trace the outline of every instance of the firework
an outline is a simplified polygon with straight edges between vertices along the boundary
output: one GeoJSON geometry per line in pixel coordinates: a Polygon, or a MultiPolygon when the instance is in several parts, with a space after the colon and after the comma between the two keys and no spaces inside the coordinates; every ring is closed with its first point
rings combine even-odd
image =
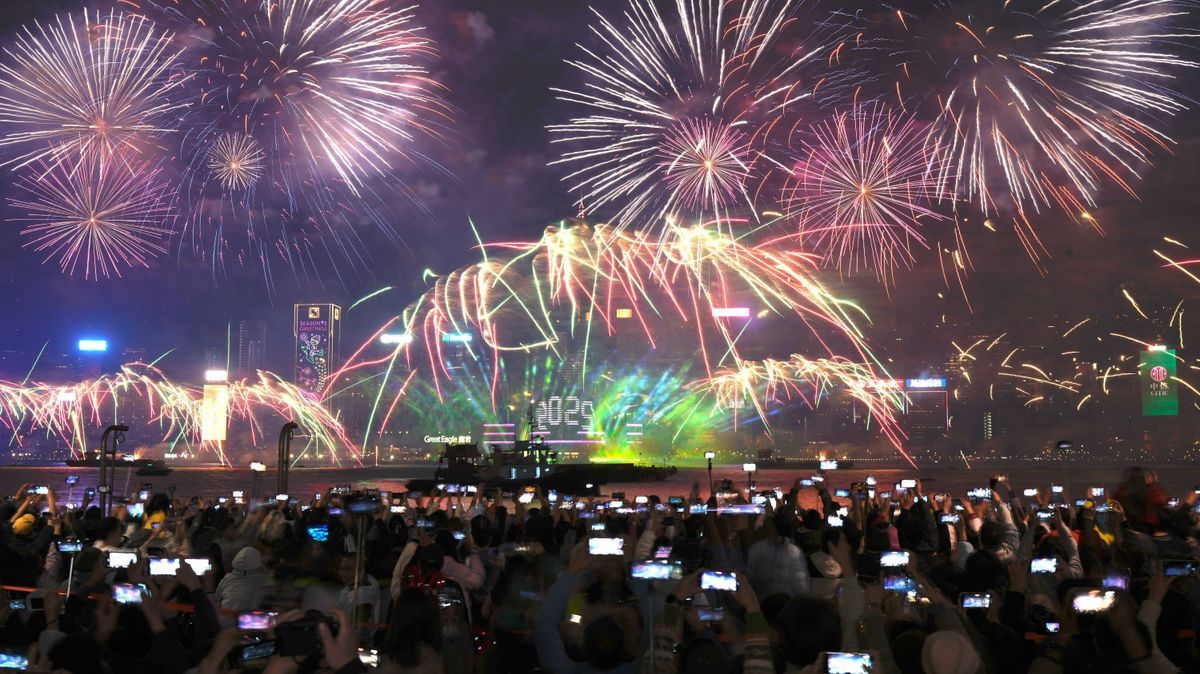
{"type": "Polygon", "coordinates": [[[718,407],[737,410],[749,402],[763,423],[767,423],[769,408],[775,403],[798,400],[811,409],[816,409],[824,399],[839,391],[845,392],[864,405],[867,415],[875,419],[884,436],[915,467],[911,458],[903,451],[903,434],[896,421],[896,413],[904,408],[904,397],[898,388],[888,385],[889,380],[879,378],[879,371],[869,364],[857,363],[839,357],[814,359],[793,354],[788,360],[743,361],[737,368],[726,368],[690,385],[712,398],[718,407]]]}
{"type": "Polygon", "coordinates": [[[658,226],[662,221],[725,216],[733,209],[753,210],[755,188],[781,165],[773,158],[775,132],[786,136],[800,108],[814,99],[825,81],[809,72],[825,64],[830,40],[813,37],[821,30],[800,35],[808,26],[794,0],[676,0],[671,11],[660,13],[655,4],[631,0],[620,22],[613,22],[598,12],[592,31],[605,46],[600,52],[583,47],[584,57],[568,63],[583,74],[584,84],[576,90],[556,89],[560,99],[578,107],[579,113],[567,123],[549,127],[557,142],[568,147],[556,162],[572,168],[567,179],[586,208],[612,215],[612,222],[621,227],[658,226]]]}
{"type": "Polygon", "coordinates": [[[264,153],[254,138],[243,134],[224,134],[214,144],[208,155],[208,166],[214,177],[226,190],[235,191],[245,190],[253,187],[266,171],[263,163],[264,153]]]}
{"type": "Polygon", "coordinates": [[[489,404],[496,410],[508,404],[501,391],[501,363],[509,354],[548,353],[559,359],[573,358],[584,381],[595,368],[592,344],[620,331],[644,336],[648,348],[693,349],[696,367],[710,374],[725,362],[740,363],[738,339],[747,319],[727,318],[729,307],[745,306],[759,320],[773,314],[804,324],[793,337],[820,358],[844,357],[860,363],[874,363],[857,323],[866,317],[854,304],[836,297],[815,280],[816,260],[795,247],[799,235],[787,235],[753,245],[728,234],[721,225],[671,228],[662,233],[633,232],[603,225],[566,222],[548,229],[539,241],[486,244],[482,261],[437,278],[432,287],[385,325],[347,361],[348,365],[330,380],[326,394],[365,372],[380,379],[374,417],[377,430],[416,380],[431,383],[440,398],[463,372],[448,365],[448,344],[465,359],[491,364],[485,377],[491,384],[489,404]],[[395,346],[382,356],[371,347],[383,333],[403,333],[407,338],[388,341],[395,346]],[[385,385],[399,369],[410,372],[398,388],[385,385]]]}
{"type": "Polygon", "coordinates": [[[183,108],[176,95],[183,78],[172,75],[179,53],[172,45],[172,35],[159,29],[142,17],[113,12],[106,15],[85,10],[80,15],[57,16],[52,23],[26,26],[4,50],[5,58],[0,65],[0,147],[14,155],[0,165],[23,166],[36,162],[52,165],[88,154],[101,161],[145,152],[149,142],[172,129],[172,118],[183,108]]]}
{"type": "Polygon", "coordinates": [[[1196,33],[1182,26],[1189,12],[1187,0],[1101,0],[1082,2],[940,0],[879,4],[874,12],[861,14],[862,52],[869,67],[890,69],[884,80],[897,103],[931,123],[930,145],[944,160],[936,177],[959,197],[974,201],[985,213],[999,209],[1033,212],[1054,205],[1079,218],[1110,184],[1132,193],[1131,180],[1147,167],[1155,148],[1167,149],[1172,142],[1161,129],[1163,121],[1186,108],[1185,98],[1170,88],[1176,70],[1197,65],[1178,52],[1196,33]]]}
{"type": "Polygon", "coordinates": [[[898,115],[879,103],[860,105],[813,126],[806,149],[797,160],[788,190],[789,205],[798,215],[808,245],[820,252],[839,269],[874,268],[879,276],[888,277],[897,265],[911,266],[913,245],[928,247],[922,230],[930,223],[948,219],[931,207],[944,196],[936,179],[940,163],[936,151],[931,153],[925,144],[923,130],[911,119],[898,115]]]}
{"type": "Polygon", "coordinates": [[[148,260],[166,251],[162,242],[169,231],[166,226],[172,212],[167,183],[161,179],[159,170],[140,162],[106,162],[93,152],[82,155],[78,164],[61,161],[54,166],[36,165],[37,175],[22,178],[17,182],[26,194],[10,203],[27,214],[17,221],[28,222],[21,232],[29,239],[25,245],[45,255],[47,261],[56,259],[63,273],[73,274],[81,269],[85,279],[120,276],[123,267],[148,266],[148,260]]]}
{"type": "Polygon", "coordinates": [[[425,160],[419,145],[424,139],[441,139],[450,113],[426,70],[436,51],[414,17],[414,9],[386,0],[283,0],[279,2],[211,2],[204,0],[137,0],[143,12],[176,30],[185,49],[182,59],[194,75],[186,88],[198,103],[180,122],[184,132],[180,153],[189,164],[180,189],[186,202],[179,235],[181,245],[198,257],[209,259],[217,277],[232,265],[260,267],[271,286],[273,265],[284,264],[299,273],[312,274],[318,267],[361,266],[369,256],[358,229],[375,225],[391,242],[399,244],[394,203],[416,199],[395,176],[400,160],[425,160]]]}
{"type": "MultiPolygon", "coordinates": [[[[74,453],[78,454],[87,448],[88,432],[118,420],[119,405],[135,400],[148,406],[147,425],[161,429],[163,440],[173,444],[182,442],[201,444],[205,401],[202,389],[174,383],[155,367],[134,362],[123,366],[120,372],[73,384],[57,385],[35,382],[0,382],[0,422],[14,433],[37,429],[62,438],[71,444],[74,453]]],[[[320,401],[274,374],[260,371],[257,380],[242,380],[228,383],[227,411],[223,417],[249,422],[252,443],[263,436],[261,414],[269,414],[276,418],[297,421],[310,436],[310,442],[330,448],[346,447],[352,460],[360,461],[358,450],[346,436],[340,423],[320,401]]],[[[215,445],[212,450],[221,456],[222,448],[215,445]]]]}

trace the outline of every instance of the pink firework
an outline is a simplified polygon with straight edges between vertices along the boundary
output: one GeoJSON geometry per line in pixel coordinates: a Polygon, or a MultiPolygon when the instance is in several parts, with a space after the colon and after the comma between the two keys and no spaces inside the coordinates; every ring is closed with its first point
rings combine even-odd
{"type": "Polygon", "coordinates": [[[828,262],[845,272],[872,267],[881,278],[888,278],[897,266],[912,266],[914,246],[927,247],[923,229],[932,223],[949,219],[933,207],[949,198],[939,179],[939,154],[930,152],[925,131],[909,117],[903,116],[878,103],[865,103],[811,127],[803,152],[797,159],[786,193],[790,209],[797,217],[807,246],[822,253],[828,262]]]}
{"type": "Polygon", "coordinates": [[[97,154],[85,153],[76,164],[59,161],[54,166],[34,165],[34,176],[20,178],[17,183],[27,195],[11,200],[11,205],[28,214],[15,220],[28,223],[21,233],[29,238],[25,246],[45,254],[46,261],[56,260],[64,273],[72,275],[80,270],[87,279],[121,275],[122,267],[147,266],[150,259],[165,251],[164,240],[169,231],[167,224],[173,212],[167,183],[160,178],[158,169],[127,158],[116,161],[103,161],[97,154]]]}

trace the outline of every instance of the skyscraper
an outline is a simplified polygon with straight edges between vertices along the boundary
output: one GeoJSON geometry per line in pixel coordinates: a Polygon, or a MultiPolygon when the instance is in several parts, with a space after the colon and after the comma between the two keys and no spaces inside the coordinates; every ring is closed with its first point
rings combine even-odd
{"type": "Polygon", "coordinates": [[[339,366],[338,354],[341,307],[333,304],[295,304],[293,318],[293,333],[295,340],[295,382],[300,388],[312,392],[318,392],[324,387],[328,378],[339,366]]]}
{"type": "Polygon", "coordinates": [[[266,322],[262,320],[242,320],[238,322],[236,331],[232,331],[236,336],[236,349],[235,372],[238,377],[254,377],[257,370],[264,369],[264,359],[266,351],[266,322]]]}

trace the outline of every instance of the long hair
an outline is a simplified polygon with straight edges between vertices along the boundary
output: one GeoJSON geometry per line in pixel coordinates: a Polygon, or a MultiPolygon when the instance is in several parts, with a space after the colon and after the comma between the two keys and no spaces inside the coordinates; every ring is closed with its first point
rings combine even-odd
{"type": "Polygon", "coordinates": [[[442,626],[435,598],[419,588],[410,588],[402,591],[393,609],[392,618],[386,637],[385,644],[386,652],[391,660],[405,667],[415,667],[420,662],[420,648],[422,643],[440,653],[442,646],[442,626]]]}

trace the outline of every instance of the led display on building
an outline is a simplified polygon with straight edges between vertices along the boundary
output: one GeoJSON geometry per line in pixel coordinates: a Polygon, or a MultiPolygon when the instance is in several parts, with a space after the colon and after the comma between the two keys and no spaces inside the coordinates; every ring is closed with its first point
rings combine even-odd
{"type": "Polygon", "coordinates": [[[340,331],[340,307],[332,304],[296,304],[294,308],[293,333],[296,340],[295,361],[297,387],[312,392],[318,392],[323,388],[330,374],[336,369],[338,342],[340,331]]]}
{"type": "Polygon", "coordinates": [[[1178,386],[1176,378],[1176,358],[1174,350],[1159,348],[1141,351],[1139,361],[1139,376],[1141,387],[1142,410],[1144,416],[1177,416],[1179,412],[1178,407],[1178,386]]]}

